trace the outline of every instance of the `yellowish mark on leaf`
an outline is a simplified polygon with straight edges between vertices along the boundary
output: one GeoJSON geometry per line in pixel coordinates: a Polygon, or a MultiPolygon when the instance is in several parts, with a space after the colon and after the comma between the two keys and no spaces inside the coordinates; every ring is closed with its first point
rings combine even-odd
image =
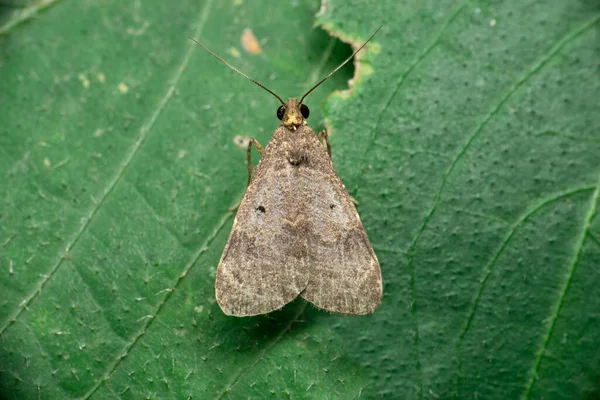
{"type": "Polygon", "coordinates": [[[88,88],[90,84],[89,80],[87,78],[84,74],[80,73],[78,76],[78,78],[82,84],[82,85],[84,88],[88,88]]]}
{"type": "Polygon", "coordinates": [[[118,86],[118,90],[123,94],[124,94],[128,93],[129,89],[129,88],[125,83],[121,82],[118,86]]]}
{"type": "Polygon", "coordinates": [[[231,47],[231,48],[228,49],[227,52],[228,53],[234,57],[239,58],[241,55],[240,51],[236,48],[231,47]]]}
{"type": "Polygon", "coordinates": [[[261,47],[253,33],[249,28],[245,28],[242,34],[241,41],[243,46],[245,50],[251,54],[260,54],[262,51],[261,47]]]}

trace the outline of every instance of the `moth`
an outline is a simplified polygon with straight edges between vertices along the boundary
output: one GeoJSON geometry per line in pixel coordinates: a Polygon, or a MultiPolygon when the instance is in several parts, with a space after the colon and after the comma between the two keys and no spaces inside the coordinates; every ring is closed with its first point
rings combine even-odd
{"type": "Polygon", "coordinates": [[[215,286],[216,300],[224,313],[233,316],[250,316],[268,313],[279,309],[299,296],[321,309],[340,314],[361,315],[373,313],[380,303],[382,295],[382,278],[379,263],[351,198],[332,164],[330,142],[325,129],[316,135],[305,120],[309,117],[309,109],[304,103],[305,98],[315,89],[355,56],[379,32],[380,27],[352,55],[304,94],[300,99],[290,98],[285,102],[277,94],[240,71],[195,40],[198,45],[229,67],[276,97],[281,103],[276,114],[281,122],[264,149],[254,137],[250,140],[247,150],[248,172],[248,186],[237,212],[232,229],[217,268],[215,286]],[[257,168],[253,168],[251,153],[253,145],[261,155],[257,168]]]}

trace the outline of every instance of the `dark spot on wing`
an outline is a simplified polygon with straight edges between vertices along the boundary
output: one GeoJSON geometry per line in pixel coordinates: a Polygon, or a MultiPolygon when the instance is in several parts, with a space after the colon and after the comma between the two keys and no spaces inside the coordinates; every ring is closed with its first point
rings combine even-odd
{"type": "Polygon", "coordinates": [[[266,209],[261,205],[260,205],[255,209],[258,211],[262,213],[265,213],[266,211],[266,209]]]}

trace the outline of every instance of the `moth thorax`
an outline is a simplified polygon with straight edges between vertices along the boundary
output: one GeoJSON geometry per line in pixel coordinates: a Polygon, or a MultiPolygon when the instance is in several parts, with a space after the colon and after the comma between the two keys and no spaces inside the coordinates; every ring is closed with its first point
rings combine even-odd
{"type": "MultiPolygon", "coordinates": [[[[287,160],[290,165],[294,166],[298,166],[304,164],[308,161],[308,155],[305,148],[303,148],[302,144],[294,141],[293,145],[291,141],[287,141],[284,143],[285,155],[287,160]]],[[[302,142],[302,140],[299,141],[302,142]]]]}
{"type": "Polygon", "coordinates": [[[287,154],[287,159],[290,164],[294,166],[298,166],[306,162],[307,158],[305,153],[300,151],[295,151],[297,152],[291,152],[287,154]]]}

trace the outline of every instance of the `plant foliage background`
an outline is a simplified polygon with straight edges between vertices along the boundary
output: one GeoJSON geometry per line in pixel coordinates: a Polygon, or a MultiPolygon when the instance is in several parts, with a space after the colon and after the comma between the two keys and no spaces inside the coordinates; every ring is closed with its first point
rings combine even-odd
{"type": "Polygon", "coordinates": [[[310,398],[382,398],[586,399],[600,397],[600,221],[597,215],[600,193],[600,77],[599,4],[595,1],[322,1],[178,1],[56,1],[0,2],[0,397],[9,399],[310,398]],[[244,138],[255,136],[265,145],[276,126],[277,101],[212,58],[186,38],[194,37],[285,98],[300,95],[351,53],[338,39],[359,44],[382,23],[383,28],[357,62],[352,89],[329,96],[352,76],[352,66],[345,68],[308,98],[314,130],[327,126],[332,136],[334,163],[352,195],[360,201],[359,211],[381,262],[385,286],[383,303],[374,315],[363,317],[330,316],[298,301],[271,315],[240,319],[223,316],[213,298],[214,273],[234,216],[228,209],[240,199],[246,186],[244,138]],[[248,52],[241,39],[246,28],[255,34],[262,52],[248,52]]]}

